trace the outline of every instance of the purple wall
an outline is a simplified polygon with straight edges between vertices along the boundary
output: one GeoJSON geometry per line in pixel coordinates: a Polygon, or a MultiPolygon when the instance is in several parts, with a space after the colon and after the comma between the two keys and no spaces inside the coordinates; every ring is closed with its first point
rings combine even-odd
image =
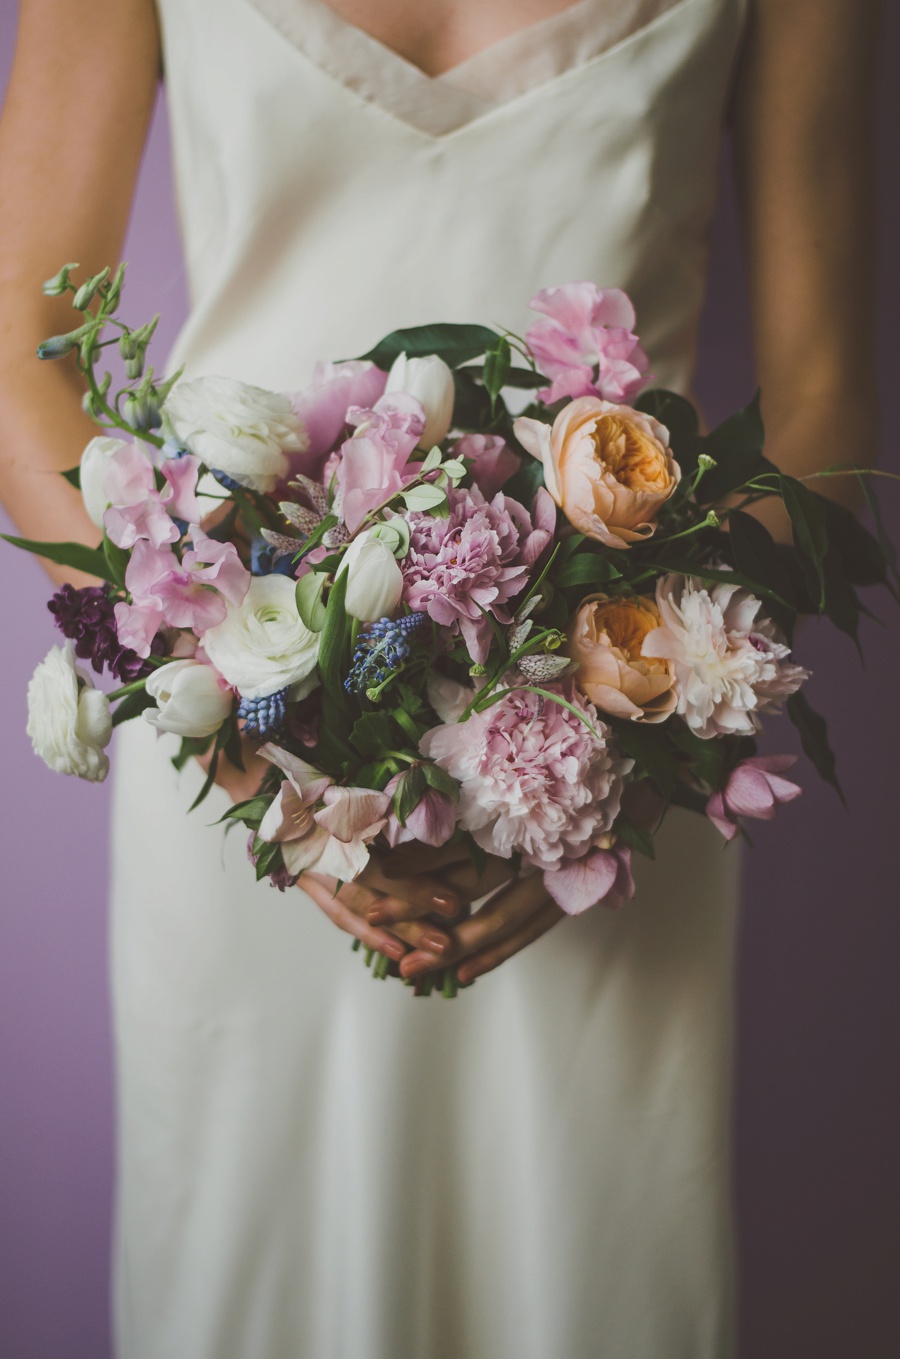
{"type": "MultiPolygon", "coordinates": [[[[896,886],[898,724],[895,697],[900,666],[900,616],[880,598],[869,601],[890,622],[892,637],[870,624],[863,629],[867,668],[861,669],[850,643],[810,624],[804,631],[802,659],[815,670],[809,697],[829,714],[851,812],[805,768],[808,795],[755,835],[756,853],[749,857],[740,950],[738,1068],[736,1120],[739,1233],[743,1265],[741,1359],[839,1359],[900,1353],[894,1296],[900,1258],[900,1101],[896,1095],[900,1050],[900,895],[896,886]]],[[[4,592],[0,707],[5,755],[0,847],[0,1359],[102,1359],[108,1354],[107,1283],[112,1182],[112,1104],[105,937],[106,791],[52,775],[34,758],[24,732],[26,679],[55,636],[44,607],[48,586],[35,562],[7,551],[2,560],[16,587],[4,592]]],[[[182,280],[169,185],[163,111],[153,127],[125,257],[131,262],[129,316],[163,310],[162,353],[184,311],[182,280]]],[[[718,218],[699,387],[713,417],[743,403],[753,386],[745,322],[738,316],[740,264],[726,184],[718,218]]],[[[885,189],[882,240],[892,247],[900,229],[896,153],[900,106],[896,80],[884,79],[881,116],[885,189]]],[[[900,361],[895,318],[900,300],[896,254],[883,251],[881,343],[885,395],[900,361]]],[[[0,89],[5,85],[15,25],[14,5],[5,4],[0,15],[0,89]]],[[[896,541],[900,541],[900,487],[885,486],[883,498],[896,541]]],[[[898,58],[900,11],[892,5],[883,50],[898,58]]],[[[896,439],[885,451],[885,464],[900,470],[896,439]]],[[[781,723],[775,743],[791,745],[792,730],[781,723]]]]}

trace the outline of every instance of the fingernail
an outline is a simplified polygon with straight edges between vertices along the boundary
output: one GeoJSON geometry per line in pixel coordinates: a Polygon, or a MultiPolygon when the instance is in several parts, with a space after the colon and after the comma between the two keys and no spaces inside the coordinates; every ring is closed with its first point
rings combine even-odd
{"type": "Polygon", "coordinates": [[[420,937],[419,946],[441,953],[445,951],[449,945],[450,941],[445,936],[434,933],[427,932],[420,937]]]}
{"type": "Polygon", "coordinates": [[[439,912],[448,915],[455,915],[459,908],[456,899],[446,896],[438,895],[433,895],[433,903],[439,912]]]}
{"type": "Polygon", "coordinates": [[[398,941],[389,941],[382,945],[381,951],[398,962],[406,956],[406,949],[404,945],[398,941]]]}
{"type": "Polygon", "coordinates": [[[372,926],[383,924],[390,919],[390,913],[381,907],[374,907],[367,912],[366,920],[372,926]]]}

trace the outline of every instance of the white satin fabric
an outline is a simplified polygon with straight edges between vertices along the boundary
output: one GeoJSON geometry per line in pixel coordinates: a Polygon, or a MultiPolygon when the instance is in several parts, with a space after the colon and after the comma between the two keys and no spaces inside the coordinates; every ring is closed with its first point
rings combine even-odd
{"type": "MultiPolygon", "coordinates": [[[[638,863],[638,899],[617,915],[598,909],[561,926],[452,1002],[414,999],[402,984],[374,982],[342,936],[298,890],[282,895],[253,881],[240,835],[208,826],[227,805],[218,793],[188,817],[198,775],[172,771],[170,743],[136,721],[119,735],[114,826],[113,973],[121,1102],[116,1305],[119,1359],[720,1359],[731,1352],[731,1275],[728,1130],[732,932],[738,860],[701,819],[673,813],[661,837],[657,861],[638,863]]],[[[743,16],[743,0],[681,0],[633,9],[634,30],[604,41],[603,13],[622,7],[591,0],[463,65],[496,75],[489,106],[459,69],[434,82],[366,36],[368,82],[338,54],[361,37],[312,0],[163,0],[161,6],[178,186],[194,306],[172,361],[288,390],[302,384],[316,358],[358,354],[390,328],[433,320],[498,322],[523,332],[533,291],[579,277],[630,290],[658,382],[684,390],[690,382],[721,121],[743,16]],[[557,38],[566,57],[547,75],[557,38]]]]}

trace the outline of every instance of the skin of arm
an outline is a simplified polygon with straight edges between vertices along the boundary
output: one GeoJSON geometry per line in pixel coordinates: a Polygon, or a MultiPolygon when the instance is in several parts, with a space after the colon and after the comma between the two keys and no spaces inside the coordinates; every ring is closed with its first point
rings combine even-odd
{"type": "MultiPolygon", "coordinates": [[[[39,362],[34,353],[41,339],[71,329],[77,320],[68,299],[44,298],[39,285],[68,261],[77,261],[88,274],[119,261],[140,161],[157,89],[160,56],[155,11],[151,0],[22,0],[15,58],[0,127],[0,423],[0,482],[4,504],[24,536],[42,540],[76,540],[96,546],[100,534],[85,512],[78,492],[55,473],[76,465],[86,442],[99,431],[81,410],[82,382],[69,361],[39,362]]],[[[88,584],[77,573],[45,563],[54,580],[88,584]]]]}

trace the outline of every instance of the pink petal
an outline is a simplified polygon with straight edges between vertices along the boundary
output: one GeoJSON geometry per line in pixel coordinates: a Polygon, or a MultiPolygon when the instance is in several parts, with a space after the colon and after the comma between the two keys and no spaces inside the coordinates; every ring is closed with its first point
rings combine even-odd
{"type": "Polygon", "coordinates": [[[723,792],[719,790],[710,797],[705,808],[706,814],[727,841],[731,841],[737,833],[737,824],[729,819],[725,807],[723,792]]]}
{"type": "Polygon", "coordinates": [[[194,524],[202,517],[203,511],[196,494],[196,485],[201,460],[194,455],[188,454],[178,458],[169,458],[164,461],[161,468],[162,474],[170,485],[162,493],[161,499],[171,517],[194,524]]]}
{"type": "Polygon", "coordinates": [[[418,841],[436,848],[443,846],[453,835],[456,823],[456,806],[449,797],[434,789],[430,789],[407,817],[407,827],[418,841]]]}
{"type": "Polygon", "coordinates": [[[567,861],[562,868],[544,873],[544,886],[555,902],[569,915],[576,915],[601,902],[615,887],[619,871],[619,861],[612,851],[594,850],[579,859],[567,861]]]}
{"type": "Polygon", "coordinates": [[[122,645],[135,651],[139,656],[146,658],[150,653],[151,644],[164,620],[162,607],[158,601],[150,600],[143,600],[130,605],[123,602],[116,603],[114,611],[117,635],[122,645]]]}
{"type": "Polygon", "coordinates": [[[363,870],[369,861],[369,848],[360,838],[346,842],[332,835],[328,838],[316,865],[316,871],[346,882],[353,881],[363,870]]]}
{"type": "Polygon", "coordinates": [[[259,748],[259,754],[282,770],[286,774],[306,805],[318,801],[333,781],[332,779],[305,761],[273,743],[267,743],[259,748]]]}
{"type": "Polygon", "coordinates": [[[285,842],[282,847],[282,857],[288,872],[294,875],[313,869],[318,870],[322,855],[334,838],[316,825],[311,833],[297,840],[285,842]]]}
{"type": "Polygon", "coordinates": [[[103,480],[103,489],[111,505],[118,506],[139,504],[151,494],[155,495],[155,480],[153,466],[144,453],[132,444],[117,451],[110,459],[103,480]]]}
{"type": "Polygon", "coordinates": [[[166,575],[180,568],[177,558],[170,545],[154,546],[149,540],[143,539],[135,543],[125,574],[125,586],[136,600],[148,598],[154,585],[166,575]]]}
{"type": "Polygon", "coordinates": [[[224,621],[227,611],[225,600],[218,592],[207,589],[188,572],[178,571],[169,573],[152,588],[153,596],[162,602],[167,623],[171,626],[190,629],[200,634],[224,621]]]}
{"type": "Polygon", "coordinates": [[[318,824],[346,844],[369,828],[373,822],[386,816],[390,801],[389,797],[384,793],[362,788],[349,788],[332,785],[325,790],[323,799],[326,806],[314,814],[318,824]]]}
{"type": "Polygon", "coordinates": [[[758,819],[772,819],[775,813],[775,801],[766,776],[760,771],[741,765],[734,770],[728,780],[725,791],[725,798],[728,809],[732,816],[746,816],[758,819]]]}
{"type": "Polygon", "coordinates": [[[130,548],[140,539],[148,539],[156,546],[177,541],[180,536],[179,530],[163,507],[155,492],[153,497],[132,505],[112,506],[107,509],[103,517],[104,526],[111,541],[117,546],[125,549],[130,548]]]}

